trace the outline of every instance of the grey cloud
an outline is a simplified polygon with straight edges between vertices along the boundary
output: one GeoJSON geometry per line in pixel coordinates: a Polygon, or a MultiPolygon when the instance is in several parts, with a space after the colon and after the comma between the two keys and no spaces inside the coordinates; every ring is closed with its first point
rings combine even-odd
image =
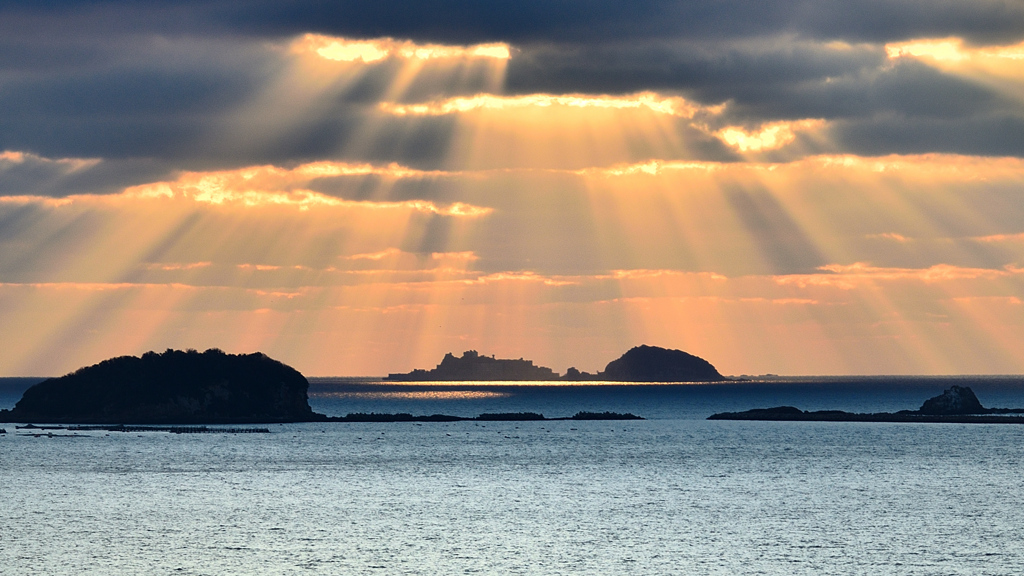
{"type": "Polygon", "coordinates": [[[837,123],[831,130],[832,137],[839,149],[858,154],[877,155],[896,153],[908,154],[938,152],[990,156],[1024,156],[1024,119],[1023,115],[993,114],[966,118],[911,118],[895,115],[887,115],[869,119],[837,123]]]}
{"type": "Polygon", "coordinates": [[[680,93],[705,104],[730,103],[726,122],[748,119],[755,124],[767,119],[840,118],[876,115],[886,111],[912,116],[960,117],[993,110],[1017,108],[1018,104],[1000,96],[988,88],[942,72],[912,59],[889,61],[881,47],[865,45],[841,47],[783,37],[740,43],[700,44],[689,42],[613,46],[607,45],[590,48],[551,46],[525,50],[510,62],[507,89],[513,93],[568,92],[629,93],[647,89],[680,93]]]}
{"type": "Polygon", "coordinates": [[[730,113],[738,117],[748,116],[754,119],[769,118],[824,118],[829,119],[874,117],[887,112],[910,117],[960,118],[998,111],[1011,111],[1020,105],[983,86],[939,71],[912,60],[842,76],[822,78],[793,83],[769,82],[758,85],[708,85],[694,91],[702,99],[728,98],[732,104],[730,113]]]}
{"type": "Polygon", "coordinates": [[[140,2],[112,2],[12,0],[4,4],[7,29],[47,29],[52,32],[76,33],[82,28],[105,33],[126,28],[163,33],[196,32],[285,36],[306,31],[363,37],[390,36],[445,42],[508,41],[518,43],[565,41],[595,42],[688,36],[699,38],[740,38],[787,32],[807,37],[878,41],[915,37],[961,35],[980,42],[1010,42],[1024,35],[1024,4],[1002,0],[806,0],[772,3],[761,0],[706,0],[678,2],[659,0],[618,1],[612,0],[495,0],[485,3],[469,0],[442,0],[430,2],[395,0],[381,2],[300,0],[281,2],[274,0],[187,2],[152,0],[140,2]]]}
{"type": "Polygon", "coordinates": [[[100,160],[93,162],[60,161],[31,155],[24,155],[23,159],[17,162],[0,160],[0,196],[65,196],[75,194],[97,193],[101,194],[119,192],[124,188],[145,181],[156,180],[167,176],[173,171],[173,167],[164,163],[146,159],[100,160]]]}
{"type": "Polygon", "coordinates": [[[619,44],[527,46],[518,52],[509,64],[507,87],[511,92],[526,93],[538,91],[624,93],[648,90],[694,91],[706,102],[727,100],[738,89],[821,80],[858,74],[881,66],[885,59],[884,51],[876,46],[835,47],[786,36],[774,36],[741,42],[700,42],[689,40],[619,44]]]}
{"type": "Polygon", "coordinates": [[[0,149],[29,150],[48,157],[169,158],[196,144],[218,119],[244,101],[265,81],[266,70],[274,66],[273,54],[225,41],[179,39],[173,42],[153,37],[113,38],[109,40],[67,41],[58,37],[37,45],[21,38],[21,49],[36,51],[43,62],[33,69],[8,61],[0,62],[0,149]],[[89,53],[70,68],[53,63],[80,50],[89,53]]]}
{"type": "MultiPolygon", "coordinates": [[[[730,103],[719,124],[753,125],[778,119],[823,118],[841,121],[834,130],[837,144],[854,150],[929,151],[1024,155],[1019,134],[1020,105],[983,87],[909,60],[892,65],[879,43],[912,37],[960,35],[979,42],[1010,42],[1024,37],[1024,4],[989,0],[967,2],[914,0],[774,3],[750,0],[715,2],[466,2],[164,2],[5,2],[0,9],[0,149],[31,151],[46,157],[101,157],[114,162],[82,174],[74,184],[85,191],[123,183],[115,166],[149,166],[140,179],[178,169],[215,169],[255,163],[291,163],[330,156],[431,168],[444,164],[457,121],[453,117],[386,118],[375,108],[399,70],[393,60],[370,66],[351,86],[327,94],[306,112],[292,102],[277,102],[240,115],[289,66],[284,47],[292,35],[306,31],[366,37],[385,36],[454,43],[512,41],[517,49],[508,67],[508,93],[548,92],[627,93],[649,90],[680,94],[705,104],[730,103]],[[293,119],[284,128],[272,126],[281,116],[293,119]],[[836,39],[854,42],[849,48],[828,43],[836,39]]],[[[484,86],[481,71],[432,69],[428,67],[399,99],[409,103],[477,92],[484,86]],[[468,78],[453,89],[451,82],[463,72],[468,78]]],[[[720,143],[681,122],[677,125],[689,144],[688,157],[718,160],[735,159],[720,143]]],[[[17,187],[61,195],[74,187],[45,179],[33,185],[26,175],[0,184],[0,194],[17,187]]],[[[655,153],[631,141],[629,161],[642,161],[655,153]]]]}

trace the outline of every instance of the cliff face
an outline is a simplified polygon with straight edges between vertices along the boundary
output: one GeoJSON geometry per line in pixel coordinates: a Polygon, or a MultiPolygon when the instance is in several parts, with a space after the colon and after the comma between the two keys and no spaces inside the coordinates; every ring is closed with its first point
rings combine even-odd
{"type": "Polygon", "coordinates": [[[499,359],[480,355],[474,350],[468,350],[459,359],[450,353],[446,354],[441,363],[434,369],[430,371],[419,369],[403,374],[389,374],[386,380],[397,381],[534,381],[557,380],[558,376],[549,368],[534,365],[532,361],[521,359],[499,359]]]}
{"type": "Polygon", "coordinates": [[[597,375],[597,379],[613,381],[636,382],[701,382],[726,380],[707,360],[681,351],[643,345],[633,348],[606,366],[605,370],[597,375]]]}
{"type": "Polygon", "coordinates": [[[203,353],[168,350],[161,354],[150,352],[140,357],[127,356],[110,359],[61,377],[48,379],[29,388],[7,417],[11,421],[66,423],[234,423],[310,421],[316,419],[308,404],[307,396],[308,382],[297,370],[262,354],[232,355],[213,349],[203,353]]]}

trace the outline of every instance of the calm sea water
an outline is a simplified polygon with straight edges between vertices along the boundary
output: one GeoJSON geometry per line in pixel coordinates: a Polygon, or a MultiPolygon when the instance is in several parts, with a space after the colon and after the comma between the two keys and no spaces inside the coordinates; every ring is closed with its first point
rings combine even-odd
{"type": "MultiPolygon", "coordinates": [[[[702,420],[712,412],[778,405],[870,411],[914,408],[955,381],[946,379],[844,379],[695,386],[498,386],[469,383],[408,386],[329,378],[313,382],[311,405],[331,415],[358,411],[467,414],[528,410],[559,417],[580,410],[628,411],[652,418],[644,421],[584,422],[325,424],[273,425],[271,434],[90,433],[80,438],[34,438],[9,426],[0,439],[0,574],[937,574],[1022,574],[1024,566],[1020,535],[1024,530],[1024,426],[1001,425],[731,422],[702,420]]],[[[1024,378],[988,378],[969,381],[985,405],[1024,407],[1024,378]]]]}

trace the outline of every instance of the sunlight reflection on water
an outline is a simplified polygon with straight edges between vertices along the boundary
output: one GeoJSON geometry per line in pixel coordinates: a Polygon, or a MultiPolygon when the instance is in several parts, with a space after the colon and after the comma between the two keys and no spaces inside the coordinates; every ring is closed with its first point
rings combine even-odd
{"type": "Polygon", "coordinates": [[[1024,378],[841,380],[829,382],[741,383],[713,386],[600,386],[558,387],[401,384],[318,378],[311,390],[313,408],[334,415],[357,411],[476,414],[492,411],[534,411],[557,417],[583,410],[630,411],[652,419],[639,421],[320,423],[270,425],[271,434],[195,434],[83,432],[78,438],[34,438],[8,424],[0,440],[0,574],[103,575],[166,574],[524,574],[759,574],[1008,575],[1021,573],[1024,509],[1016,505],[1024,491],[1024,425],[995,425],[706,421],[712,412],[782,404],[873,411],[913,408],[951,383],[970,383],[987,406],[1024,406],[1024,378]]]}
{"type": "Polygon", "coordinates": [[[271,434],[91,433],[76,439],[36,438],[10,433],[0,437],[0,478],[6,504],[0,508],[0,573],[7,574],[332,574],[774,574],[1016,574],[1024,563],[1018,536],[1024,528],[1024,510],[1015,505],[1024,486],[1018,465],[1024,455],[1024,427],[921,424],[726,422],[683,420],[619,422],[370,423],[273,425],[271,434]]]}
{"type": "Polygon", "coordinates": [[[459,390],[434,390],[432,391],[410,391],[406,392],[400,391],[376,392],[323,392],[311,394],[311,398],[353,399],[364,400],[462,400],[509,397],[509,393],[485,391],[459,390]]]}

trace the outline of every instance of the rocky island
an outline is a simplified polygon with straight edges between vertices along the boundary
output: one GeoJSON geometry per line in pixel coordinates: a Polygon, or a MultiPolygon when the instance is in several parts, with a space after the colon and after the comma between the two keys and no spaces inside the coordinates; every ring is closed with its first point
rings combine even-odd
{"type": "Polygon", "coordinates": [[[918,410],[903,410],[893,413],[854,413],[837,410],[805,411],[789,406],[747,410],[743,412],[727,412],[711,415],[708,420],[800,421],[863,422],[908,422],[931,423],[1015,423],[1024,424],[1024,409],[996,408],[984,408],[971,388],[954,385],[938,396],[926,400],[918,410]]]}
{"type": "Polygon", "coordinates": [[[630,382],[709,382],[726,380],[711,363],[701,358],[682,351],[652,346],[642,345],[633,348],[608,364],[604,370],[595,376],[595,380],[630,382]]]}
{"type": "Polygon", "coordinates": [[[169,350],[163,353],[149,352],[140,357],[126,356],[109,359],[58,378],[51,378],[29,387],[12,410],[0,410],[0,421],[96,424],[137,423],[157,424],[301,422],[323,420],[323,416],[312,412],[307,399],[308,381],[298,371],[261,353],[242,355],[228,354],[216,349],[201,352],[169,350]]]}
{"type": "Polygon", "coordinates": [[[521,359],[497,359],[493,356],[483,356],[474,350],[464,351],[462,358],[457,358],[451,353],[447,353],[439,364],[431,370],[416,369],[409,373],[389,374],[386,380],[393,381],[549,381],[558,379],[558,375],[549,368],[534,365],[532,361],[521,359]]]}
{"type": "Polygon", "coordinates": [[[713,365],[703,359],[679,350],[667,349],[653,346],[641,345],[631,349],[617,359],[607,364],[605,370],[595,374],[580,371],[574,367],[569,368],[565,375],[560,376],[549,368],[535,365],[530,360],[497,359],[493,356],[483,356],[474,350],[465,351],[460,359],[449,352],[433,370],[416,369],[408,373],[388,374],[387,381],[552,381],[556,380],[579,381],[658,382],[706,382],[726,380],[713,365]]]}

